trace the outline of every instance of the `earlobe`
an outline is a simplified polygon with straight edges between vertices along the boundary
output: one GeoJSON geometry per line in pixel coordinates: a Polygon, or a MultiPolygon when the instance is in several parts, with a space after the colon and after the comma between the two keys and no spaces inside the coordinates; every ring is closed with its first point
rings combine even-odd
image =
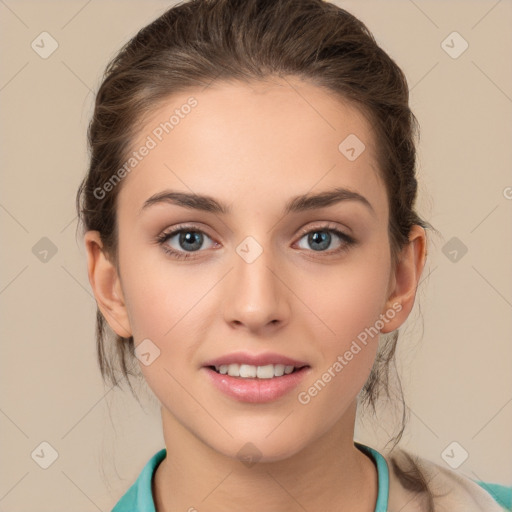
{"type": "Polygon", "coordinates": [[[394,311],[392,318],[381,330],[382,333],[390,332],[396,329],[405,322],[413,307],[415,299],[417,287],[425,264],[426,256],[426,237],[424,228],[418,225],[414,225],[411,229],[409,235],[409,243],[403,248],[398,262],[391,277],[392,281],[391,288],[385,308],[384,314],[394,311]]]}
{"type": "Polygon", "coordinates": [[[108,257],[103,250],[103,245],[99,231],[87,231],[84,236],[84,240],[87,254],[88,266],[88,275],[91,286],[99,308],[105,318],[112,329],[120,336],[127,338],[132,335],[125,303],[117,270],[114,264],[108,257]]]}

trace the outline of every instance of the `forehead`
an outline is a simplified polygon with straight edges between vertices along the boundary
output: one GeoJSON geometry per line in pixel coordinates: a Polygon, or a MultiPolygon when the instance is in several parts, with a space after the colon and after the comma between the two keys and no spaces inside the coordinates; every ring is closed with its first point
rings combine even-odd
{"type": "Polygon", "coordinates": [[[364,193],[381,214],[385,214],[385,189],[377,170],[374,135],[366,118],[354,105],[313,84],[292,78],[277,78],[264,82],[243,83],[237,82],[215,82],[206,89],[193,88],[171,96],[157,106],[143,121],[132,146],[132,152],[148,146],[152,149],[143,151],[123,182],[119,201],[141,206],[148,197],[166,188],[214,196],[229,204],[240,202],[240,206],[252,204],[251,200],[258,196],[259,202],[275,200],[282,203],[286,197],[342,186],[364,193]]]}

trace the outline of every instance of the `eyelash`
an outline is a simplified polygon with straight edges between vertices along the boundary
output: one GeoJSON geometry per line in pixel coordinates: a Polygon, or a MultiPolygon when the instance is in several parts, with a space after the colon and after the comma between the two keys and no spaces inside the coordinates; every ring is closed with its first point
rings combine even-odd
{"type": "MultiPolygon", "coordinates": [[[[156,241],[168,255],[176,259],[181,259],[181,260],[193,258],[193,252],[202,252],[201,250],[189,252],[177,251],[169,247],[166,242],[175,235],[184,232],[200,233],[208,236],[204,231],[193,226],[189,225],[179,225],[170,231],[165,231],[156,237],[156,241]]],[[[337,249],[330,251],[309,251],[314,252],[326,253],[330,255],[335,255],[343,253],[349,250],[351,246],[356,245],[356,240],[350,236],[329,224],[324,225],[313,228],[306,228],[302,230],[299,240],[303,238],[306,235],[317,232],[326,232],[334,234],[340,238],[343,244],[337,249]]]]}

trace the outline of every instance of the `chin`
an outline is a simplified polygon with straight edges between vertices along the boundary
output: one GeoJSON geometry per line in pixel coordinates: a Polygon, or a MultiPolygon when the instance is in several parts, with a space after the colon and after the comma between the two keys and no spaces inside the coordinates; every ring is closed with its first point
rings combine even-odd
{"type": "Polygon", "coordinates": [[[271,428],[264,431],[258,432],[253,431],[250,435],[237,436],[233,439],[231,438],[221,445],[217,442],[209,443],[210,447],[221,454],[231,458],[236,459],[250,467],[256,463],[262,463],[275,462],[285,460],[295,455],[307,446],[307,441],[303,435],[294,435],[284,430],[279,434],[275,433],[268,435],[276,425],[271,428]]]}

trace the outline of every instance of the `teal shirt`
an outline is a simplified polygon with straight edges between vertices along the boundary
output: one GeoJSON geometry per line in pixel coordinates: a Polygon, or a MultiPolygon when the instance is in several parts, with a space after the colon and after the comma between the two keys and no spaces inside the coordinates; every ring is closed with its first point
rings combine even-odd
{"type": "MultiPolygon", "coordinates": [[[[156,512],[152,494],[152,481],[153,475],[158,465],[166,456],[166,449],[164,448],[155,454],[147,463],[134,483],[118,502],[111,512],[156,512]]],[[[362,451],[369,455],[374,461],[376,465],[378,474],[378,495],[375,510],[375,512],[387,512],[389,485],[389,475],[386,461],[382,455],[374,449],[360,443],[355,442],[355,445],[362,451]]],[[[498,484],[476,481],[481,487],[485,489],[504,510],[512,510],[512,488],[498,484]]]]}

